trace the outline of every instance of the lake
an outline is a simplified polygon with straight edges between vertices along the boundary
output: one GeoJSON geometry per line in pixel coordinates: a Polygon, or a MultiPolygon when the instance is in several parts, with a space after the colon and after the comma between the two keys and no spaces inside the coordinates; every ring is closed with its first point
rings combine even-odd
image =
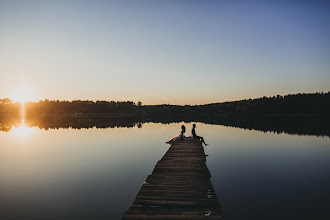
{"type": "MultiPolygon", "coordinates": [[[[46,129],[28,125],[23,121],[0,133],[0,219],[120,219],[123,214],[132,204],[145,179],[152,171],[157,161],[161,159],[169,147],[165,142],[178,133],[182,124],[187,128],[186,136],[190,136],[192,123],[146,123],[132,127],[96,128],[97,127],[77,129],[70,128],[46,129]]],[[[311,136],[281,134],[216,125],[197,123],[196,133],[204,138],[209,145],[205,149],[207,156],[207,164],[212,176],[211,180],[218,196],[222,209],[223,219],[330,219],[330,138],[326,136],[311,136]]]]}

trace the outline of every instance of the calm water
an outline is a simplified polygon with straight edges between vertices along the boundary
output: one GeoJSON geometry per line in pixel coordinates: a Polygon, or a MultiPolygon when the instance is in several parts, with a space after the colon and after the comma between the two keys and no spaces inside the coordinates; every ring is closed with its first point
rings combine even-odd
{"type": "MultiPolygon", "coordinates": [[[[120,219],[125,210],[131,205],[142,184],[169,147],[165,142],[171,137],[179,133],[181,124],[175,123],[166,125],[151,123],[143,124],[142,128],[70,129],[56,129],[46,130],[35,127],[26,127],[23,122],[20,126],[14,127],[8,132],[0,132],[0,219],[120,219]]],[[[212,182],[220,200],[224,219],[330,219],[330,139],[326,137],[304,136],[268,133],[244,129],[197,123],[196,133],[203,136],[209,145],[206,149],[208,167],[212,175],[212,182]]],[[[191,124],[187,123],[187,129],[187,135],[190,135],[191,124]]]]}

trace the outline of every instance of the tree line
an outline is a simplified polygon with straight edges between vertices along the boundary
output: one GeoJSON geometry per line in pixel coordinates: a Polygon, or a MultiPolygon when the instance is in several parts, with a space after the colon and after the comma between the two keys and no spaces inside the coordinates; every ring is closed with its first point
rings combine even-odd
{"type": "Polygon", "coordinates": [[[304,115],[327,115],[330,110],[330,92],[325,93],[321,92],[322,93],[306,93],[292,94],[283,96],[279,95],[271,97],[265,97],[253,99],[247,99],[236,101],[232,101],[220,103],[215,103],[203,105],[187,105],[183,106],[171,105],[163,105],[143,106],[144,110],[151,116],[162,115],[164,116],[169,115],[180,115],[185,116],[190,115],[194,116],[198,115],[211,116],[265,116],[278,115],[282,114],[291,115],[295,114],[303,116],[304,115]]]}
{"type": "MultiPolygon", "coordinates": [[[[264,97],[253,99],[248,99],[218,103],[214,103],[203,105],[171,105],[167,104],[159,105],[144,105],[140,102],[136,103],[132,101],[86,101],[78,100],[72,101],[44,100],[37,102],[33,102],[25,103],[25,113],[33,115],[52,114],[66,114],[79,113],[88,115],[89,113],[101,114],[122,114],[126,113],[133,114],[138,114],[148,118],[163,117],[175,118],[178,120],[184,120],[184,117],[200,115],[231,116],[252,115],[256,116],[267,115],[285,114],[316,115],[327,115],[330,110],[330,92],[324,93],[307,93],[291,94],[283,96],[279,95],[271,97],[264,97]]],[[[21,103],[13,103],[9,98],[0,99],[0,113],[15,113],[19,114],[21,111],[21,103]]]]}
{"type": "MultiPolygon", "coordinates": [[[[131,101],[84,101],[80,100],[68,101],[50,100],[46,99],[38,102],[30,102],[24,103],[24,108],[25,114],[30,115],[56,114],[75,113],[133,113],[138,105],[131,101]]],[[[12,103],[8,98],[0,100],[0,113],[13,113],[20,114],[22,107],[22,103],[12,103]]]]}
{"type": "Polygon", "coordinates": [[[254,99],[248,99],[237,101],[221,103],[210,104],[203,106],[208,110],[213,110],[217,112],[229,113],[262,114],[274,114],[278,113],[293,114],[324,114],[330,112],[330,92],[325,93],[321,92],[322,93],[306,93],[292,94],[283,96],[279,95],[271,97],[265,97],[254,99]]]}

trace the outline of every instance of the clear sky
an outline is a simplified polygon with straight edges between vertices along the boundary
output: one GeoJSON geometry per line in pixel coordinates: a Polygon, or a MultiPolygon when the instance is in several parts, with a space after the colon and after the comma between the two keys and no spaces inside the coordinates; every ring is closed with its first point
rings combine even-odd
{"type": "Polygon", "coordinates": [[[161,1],[72,1],[68,0],[44,1],[4,1],[0,0],[0,98],[7,97],[18,100],[23,95],[27,100],[52,99],[126,100],[141,101],[145,104],[199,104],[292,93],[330,91],[330,1],[202,1],[175,0],[161,1]]]}

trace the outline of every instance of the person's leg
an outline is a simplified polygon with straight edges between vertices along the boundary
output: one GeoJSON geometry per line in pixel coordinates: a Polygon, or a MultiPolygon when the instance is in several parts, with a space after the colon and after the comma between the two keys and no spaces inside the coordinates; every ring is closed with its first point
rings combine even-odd
{"type": "Polygon", "coordinates": [[[170,143],[174,142],[174,138],[172,138],[172,139],[166,142],[166,144],[172,144],[170,143]]]}
{"type": "Polygon", "coordinates": [[[207,145],[204,140],[203,137],[199,136],[195,136],[194,139],[198,139],[205,145],[207,145]]]}
{"type": "Polygon", "coordinates": [[[208,145],[206,144],[203,137],[200,137],[201,142],[206,146],[208,145]]]}
{"type": "Polygon", "coordinates": [[[200,140],[200,137],[198,136],[194,136],[193,139],[197,139],[200,140]]]}

